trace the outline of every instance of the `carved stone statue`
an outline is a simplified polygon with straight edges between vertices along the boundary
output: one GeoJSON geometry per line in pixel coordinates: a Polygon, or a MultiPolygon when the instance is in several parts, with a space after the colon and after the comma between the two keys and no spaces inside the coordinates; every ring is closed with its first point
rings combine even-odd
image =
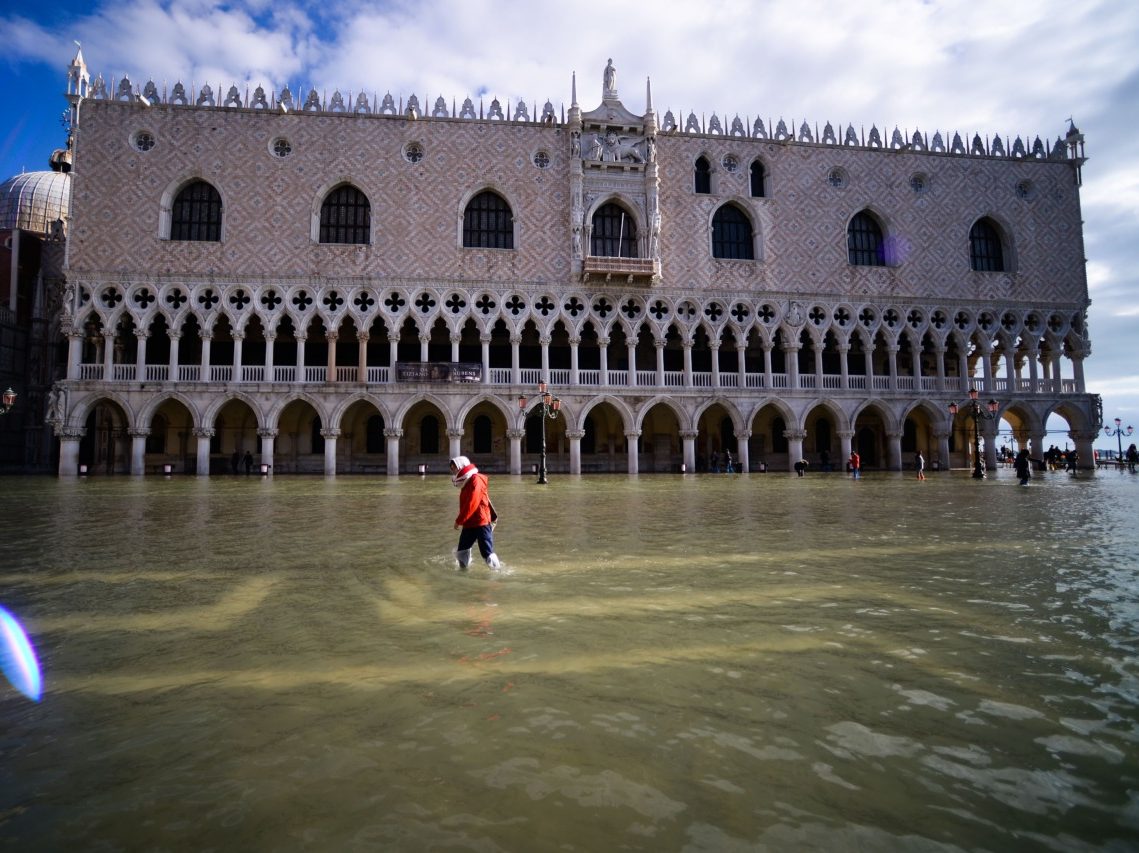
{"type": "Polygon", "coordinates": [[[603,98],[617,98],[616,79],[616,70],[610,58],[604,72],[603,82],[604,80],[603,98]]]}

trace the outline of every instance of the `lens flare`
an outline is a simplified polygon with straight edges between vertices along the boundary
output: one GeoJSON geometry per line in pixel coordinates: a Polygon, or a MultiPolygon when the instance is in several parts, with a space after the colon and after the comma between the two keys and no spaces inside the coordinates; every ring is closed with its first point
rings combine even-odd
{"type": "Polygon", "coordinates": [[[0,606],[0,669],[15,688],[32,700],[40,701],[42,687],[41,676],[36,655],[26,634],[16,618],[5,609],[0,606]]]}

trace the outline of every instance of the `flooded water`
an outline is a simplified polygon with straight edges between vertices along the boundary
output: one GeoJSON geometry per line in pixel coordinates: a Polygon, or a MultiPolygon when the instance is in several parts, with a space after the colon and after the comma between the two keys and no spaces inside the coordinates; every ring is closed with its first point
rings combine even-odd
{"type": "Polygon", "coordinates": [[[1139,531],[1139,474],[1040,474],[1026,490],[1005,470],[983,483],[955,471],[920,482],[898,474],[869,475],[858,483],[836,475],[554,477],[542,488],[529,477],[492,477],[503,571],[453,569],[455,490],[446,478],[5,479],[0,501],[6,521],[0,603],[22,618],[41,655],[44,696],[34,704],[0,681],[0,847],[7,849],[177,850],[776,851],[1125,850],[1139,846],[1139,531]]]}

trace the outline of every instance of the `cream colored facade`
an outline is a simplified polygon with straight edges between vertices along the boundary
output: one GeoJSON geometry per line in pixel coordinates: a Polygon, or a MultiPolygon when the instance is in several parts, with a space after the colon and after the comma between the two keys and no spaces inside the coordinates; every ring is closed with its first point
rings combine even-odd
{"type": "Polygon", "coordinates": [[[999,403],[1000,419],[981,423],[989,465],[1004,442],[1044,449],[1046,420],[1058,413],[1088,465],[1099,419],[1098,398],[1085,392],[1082,364],[1090,350],[1079,194],[1082,136],[1054,143],[869,134],[753,120],[657,116],[649,90],[621,99],[611,65],[583,111],[574,81],[570,106],[421,104],[404,100],[181,91],[89,78],[80,54],[70,70],[74,166],[64,285],[58,294],[59,331],[68,339],[66,378],[57,384],[48,414],[60,443],[59,474],[87,472],[222,471],[247,451],[276,473],[445,471],[447,456],[464,453],[485,469],[520,473],[536,462],[535,385],[545,380],[562,402],[560,416],[546,423],[551,471],[700,471],[714,452],[730,450],[745,470],[787,470],[802,457],[818,467],[824,452],[836,466],[856,447],[868,468],[901,469],[918,449],[940,467],[968,465],[974,422],[947,409],[973,386],[999,403]],[[221,201],[219,240],[170,239],[178,194],[195,181],[214,187],[221,201]],[[321,243],[321,211],[334,191],[347,185],[367,198],[371,224],[364,244],[321,243]],[[510,209],[512,249],[464,247],[464,216],[474,199],[488,189],[510,209]],[[848,232],[859,217],[880,229],[884,266],[852,264],[848,232]],[[714,244],[726,206],[747,231],[752,259],[719,259],[714,244]],[[472,382],[402,381],[396,364],[473,364],[472,382]],[[970,234],[980,220],[1000,239],[1000,271],[974,271],[970,234]],[[596,241],[605,213],[619,212],[619,254],[596,241]]]}

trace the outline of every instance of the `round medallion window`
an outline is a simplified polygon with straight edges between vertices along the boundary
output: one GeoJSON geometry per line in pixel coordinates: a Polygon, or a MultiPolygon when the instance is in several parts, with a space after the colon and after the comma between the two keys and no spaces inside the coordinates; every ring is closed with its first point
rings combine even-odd
{"type": "Polygon", "coordinates": [[[736,172],[739,167],[739,160],[735,155],[729,154],[723,157],[721,162],[723,167],[727,172],[732,173],[736,172]]]}
{"type": "Polygon", "coordinates": [[[910,187],[914,193],[920,195],[926,192],[929,186],[929,180],[927,176],[921,173],[917,173],[912,176],[910,180],[910,187]]]}
{"type": "Polygon", "coordinates": [[[550,157],[547,151],[540,150],[533,155],[533,162],[535,166],[541,169],[547,169],[550,163],[550,157]]]}
{"type": "Polygon", "coordinates": [[[1031,181],[1027,180],[1024,180],[1017,183],[1015,189],[1016,196],[1021,199],[1029,200],[1033,198],[1035,194],[1035,189],[1031,181]]]}
{"type": "Polygon", "coordinates": [[[407,144],[404,149],[403,155],[406,160],[411,163],[418,163],[423,160],[424,154],[422,146],[419,143],[413,142],[407,144]]]}
{"type": "Polygon", "coordinates": [[[138,131],[133,135],[132,144],[135,149],[141,152],[145,152],[154,148],[156,144],[156,140],[153,134],[147,131],[138,131]]]}
{"type": "Polygon", "coordinates": [[[270,148],[273,154],[280,158],[288,157],[292,152],[292,146],[288,139],[282,137],[278,137],[272,141],[270,148]]]}
{"type": "Polygon", "coordinates": [[[847,178],[845,172],[840,168],[834,168],[829,173],[827,177],[827,181],[832,187],[839,188],[844,188],[847,184],[847,178]]]}

